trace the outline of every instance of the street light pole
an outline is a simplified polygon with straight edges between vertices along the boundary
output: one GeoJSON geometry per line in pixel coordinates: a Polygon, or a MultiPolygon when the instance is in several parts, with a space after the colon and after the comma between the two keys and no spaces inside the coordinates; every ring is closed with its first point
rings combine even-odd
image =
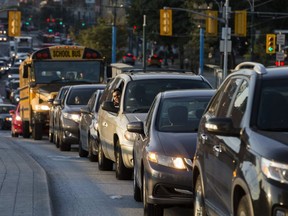
{"type": "Polygon", "coordinates": [[[224,35],[224,55],[223,72],[223,78],[225,79],[227,77],[228,61],[228,26],[229,10],[229,0],[226,0],[225,5],[225,25],[224,32],[225,30],[223,37],[224,35]]]}
{"type": "MultiPolygon", "coordinates": [[[[112,54],[111,63],[116,63],[116,42],[117,38],[116,37],[117,33],[116,18],[116,7],[113,7],[113,17],[112,32],[112,54]]],[[[114,6],[118,5],[117,4],[117,0],[114,1],[114,6]]]]}

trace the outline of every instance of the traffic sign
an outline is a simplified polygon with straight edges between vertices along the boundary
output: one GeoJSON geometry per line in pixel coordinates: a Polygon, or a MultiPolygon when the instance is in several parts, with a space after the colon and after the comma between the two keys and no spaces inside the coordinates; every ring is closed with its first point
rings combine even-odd
{"type": "Polygon", "coordinates": [[[282,52],[277,52],[276,55],[276,61],[284,61],[285,57],[285,54],[282,52]]]}
{"type": "Polygon", "coordinates": [[[277,42],[275,42],[279,45],[285,45],[285,34],[277,34],[277,42]]]}

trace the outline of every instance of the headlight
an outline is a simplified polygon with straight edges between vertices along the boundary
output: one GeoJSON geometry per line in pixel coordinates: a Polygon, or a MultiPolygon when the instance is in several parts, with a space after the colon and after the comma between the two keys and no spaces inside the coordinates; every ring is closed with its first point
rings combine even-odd
{"type": "Polygon", "coordinates": [[[172,157],[158,154],[154,152],[149,152],[148,155],[148,160],[154,163],[156,163],[165,166],[177,169],[188,169],[187,164],[192,164],[192,161],[189,159],[178,157],[172,157]]]}
{"type": "Polygon", "coordinates": [[[264,175],[268,178],[278,181],[282,183],[288,183],[288,165],[286,164],[279,163],[265,159],[266,158],[261,158],[261,168],[264,175]]]}
{"type": "Polygon", "coordinates": [[[35,109],[38,111],[41,110],[46,111],[50,110],[49,106],[47,105],[41,105],[37,104],[39,105],[35,105],[35,109]]]}
{"type": "Polygon", "coordinates": [[[63,113],[63,117],[74,121],[76,122],[80,122],[80,116],[81,115],[77,114],[63,113]]]}
{"type": "Polygon", "coordinates": [[[21,121],[21,117],[20,116],[16,116],[16,118],[14,118],[18,121],[21,121]]]}
{"type": "Polygon", "coordinates": [[[125,131],[124,136],[126,140],[131,141],[135,141],[137,135],[134,133],[128,132],[130,131],[125,131]]]}
{"type": "Polygon", "coordinates": [[[6,117],[5,120],[8,121],[12,121],[12,117],[6,117]]]}

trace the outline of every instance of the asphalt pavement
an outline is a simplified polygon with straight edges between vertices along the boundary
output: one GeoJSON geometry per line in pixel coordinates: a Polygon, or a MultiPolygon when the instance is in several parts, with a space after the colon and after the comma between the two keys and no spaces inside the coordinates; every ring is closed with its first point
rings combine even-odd
{"type": "Polygon", "coordinates": [[[25,149],[18,146],[13,139],[1,135],[0,152],[0,216],[51,216],[52,214],[51,205],[49,193],[47,177],[45,172],[41,166],[33,159],[25,149]]]}

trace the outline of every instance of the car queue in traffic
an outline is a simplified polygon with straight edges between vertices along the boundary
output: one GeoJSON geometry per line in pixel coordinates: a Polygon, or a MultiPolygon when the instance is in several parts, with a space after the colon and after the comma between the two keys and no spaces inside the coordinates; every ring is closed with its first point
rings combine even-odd
{"type": "MultiPolygon", "coordinates": [[[[79,157],[86,157],[92,162],[98,162],[98,170],[115,170],[116,178],[120,180],[133,180],[134,200],[143,203],[143,215],[164,215],[165,208],[175,206],[193,208],[196,215],[214,214],[219,215],[271,215],[266,212],[275,212],[275,215],[287,214],[286,204],[287,164],[285,153],[287,149],[287,117],[286,112],[288,104],[287,76],[284,68],[266,68],[258,63],[245,62],[238,65],[217,90],[201,75],[179,71],[151,70],[144,72],[139,69],[121,73],[112,78],[107,84],[81,84],[63,86],[50,101],[49,140],[61,151],[70,151],[71,145],[77,144],[79,157]],[[119,105],[113,102],[115,88],[119,93],[119,105]],[[276,198],[266,199],[269,195],[276,198]],[[252,196],[255,192],[259,198],[252,196]]],[[[1,129],[11,129],[11,137],[23,136],[23,123],[19,113],[21,109],[20,104],[15,101],[15,105],[3,104],[0,121],[1,129]]]]}

